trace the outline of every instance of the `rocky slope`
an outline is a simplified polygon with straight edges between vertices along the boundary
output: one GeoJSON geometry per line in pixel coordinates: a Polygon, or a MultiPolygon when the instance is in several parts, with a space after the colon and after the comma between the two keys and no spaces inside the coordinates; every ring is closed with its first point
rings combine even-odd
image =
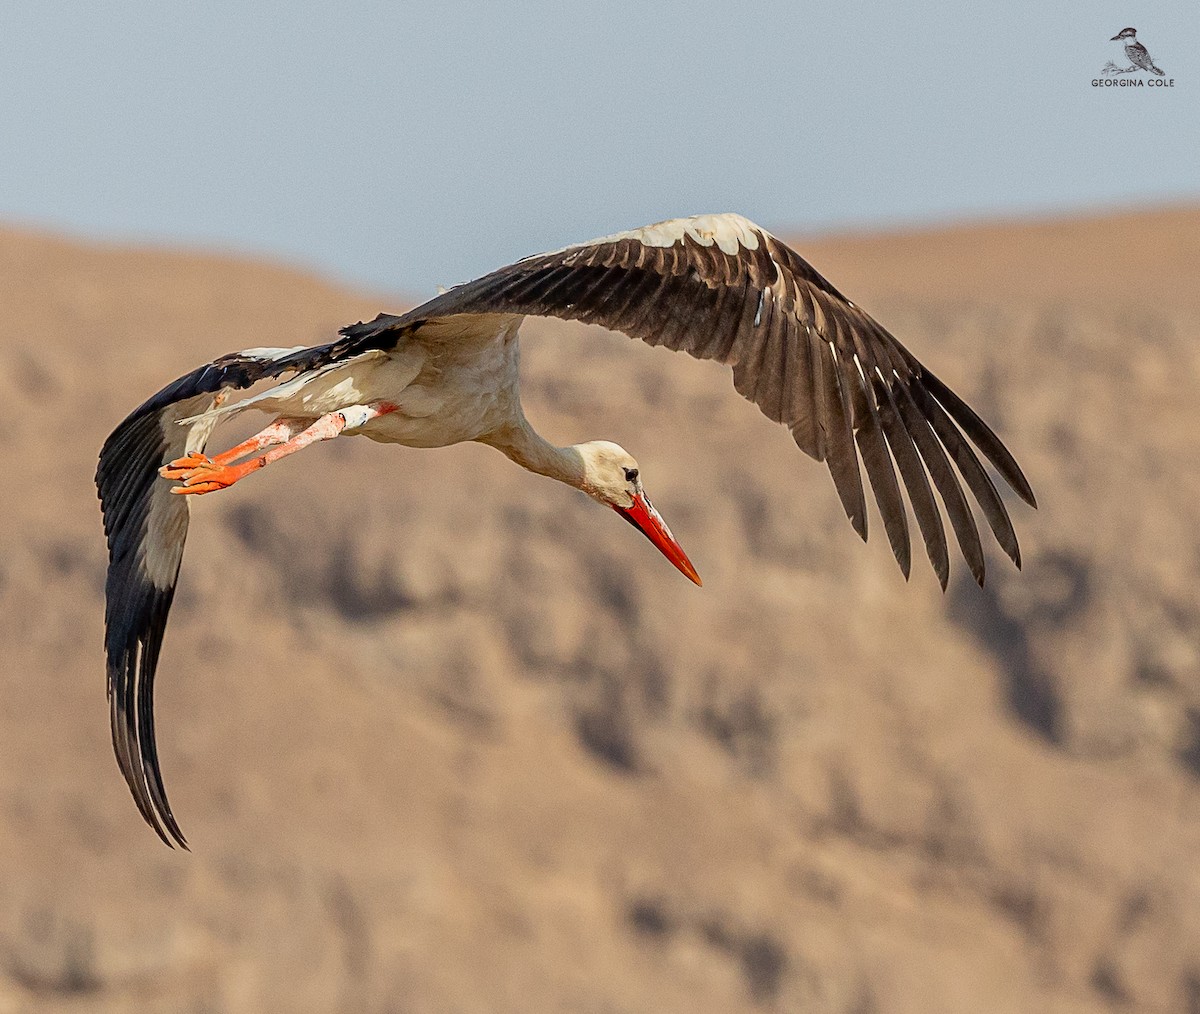
{"type": "Polygon", "coordinates": [[[843,518],[827,474],[732,392],[726,370],[572,325],[530,326],[524,380],[530,417],[552,439],[615,438],[639,457],[648,488],[706,580],[694,589],[615,516],[479,446],[417,452],[346,439],[312,449],[197,507],[159,681],[159,729],[168,788],[194,853],[169,853],[140,821],[111,757],[100,652],[104,553],[91,474],[102,438],[132,405],[187,368],[233,348],[311,342],[399,300],[341,290],[300,272],[227,258],[86,246],[18,231],[0,232],[0,646],[0,1010],[727,1012],[1200,1011],[1200,303],[1200,210],[1178,208],[1088,219],[797,241],[797,247],[983,412],[1021,460],[1043,507],[1012,506],[1027,565],[1020,575],[993,551],[984,592],[957,565],[946,597],[923,561],[905,585],[878,529],[863,547],[843,518]]]}

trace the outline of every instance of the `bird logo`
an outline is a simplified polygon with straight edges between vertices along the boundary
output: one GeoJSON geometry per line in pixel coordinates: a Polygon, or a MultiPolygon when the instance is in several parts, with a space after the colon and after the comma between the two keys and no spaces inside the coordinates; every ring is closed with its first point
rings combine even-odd
{"type": "Polygon", "coordinates": [[[1159,77],[1164,77],[1166,73],[1155,65],[1147,49],[1136,37],[1136,29],[1132,27],[1126,27],[1109,41],[1123,41],[1125,55],[1130,65],[1123,67],[1111,61],[1104,68],[1104,74],[1122,74],[1135,73],[1141,69],[1159,77]]]}

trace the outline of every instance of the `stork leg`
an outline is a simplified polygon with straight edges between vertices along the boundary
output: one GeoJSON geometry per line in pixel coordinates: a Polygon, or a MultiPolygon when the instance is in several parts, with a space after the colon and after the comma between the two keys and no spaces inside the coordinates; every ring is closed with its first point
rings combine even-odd
{"type": "Polygon", "coordinates": [[[210,458],[201,452],[193,451],[164,465],[159,471],[165,479],[183,479],[197,466],[210,464],[221,466],[230,464],[265,447],[270,447],[283,443],[305,428],[307,421],[299,419],[280,418],[242,443],[210,458]]]}
{"type": "Polygon", "coordinates": [[[358,428],[371,419],[393,409],[364,405],[356,405],[322,416],[306,428],[296,431],[304,423],[293,420],[281,419],[241,444],[211,459],[195,452],[161,467],[160,472],[163,477],[181,481],[170,492],[180,494],[203,494],[225,488],[272,462],[300,450],[314,442],[335,438],[347,428],[358,428]],[[264,454],[237,464],[233,462],[263,447],[271,448],[264,454]]]}

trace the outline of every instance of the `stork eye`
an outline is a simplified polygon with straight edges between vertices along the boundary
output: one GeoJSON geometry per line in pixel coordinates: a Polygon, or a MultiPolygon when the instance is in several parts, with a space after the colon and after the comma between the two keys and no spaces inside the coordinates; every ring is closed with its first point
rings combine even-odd
{"type": "Polygon", "coordinates": [[[640,471],[636,468],[631,468],[625,467],[624,472],[626,480],[630,482],[633,482],[637,480],[640,471]]]}

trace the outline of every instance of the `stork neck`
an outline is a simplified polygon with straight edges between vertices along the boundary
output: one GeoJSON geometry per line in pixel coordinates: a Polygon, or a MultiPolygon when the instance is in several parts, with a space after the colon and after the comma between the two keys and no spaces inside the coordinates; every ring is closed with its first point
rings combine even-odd
{"type": "Polygon", "coordinates": [[[522,416],[518,424],[484,438],[485,442],[497,448],[517,464],[528,470],[560,481],[579,489],[584,489],[586,473],[584,458],[574,446],[559,447],[542,438],[522,416]]]}

